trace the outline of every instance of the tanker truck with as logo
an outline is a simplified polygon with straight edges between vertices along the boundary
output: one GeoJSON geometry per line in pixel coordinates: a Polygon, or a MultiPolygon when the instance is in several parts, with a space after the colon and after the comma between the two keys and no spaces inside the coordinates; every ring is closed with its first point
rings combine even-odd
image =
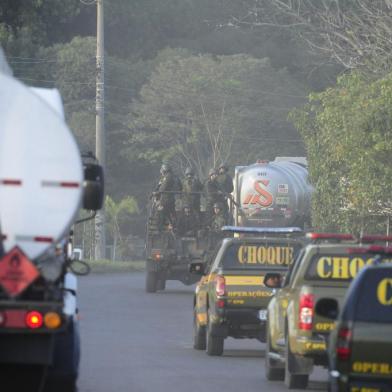
{"type": "Polygon", "coordinates": [[[279,157],[272,161],[259,161],[248,166],[237,166],[235,169],[233,198],[234,202],[234,221],[236,226],[265,227],[298,227],[305,228],[310,226],[310,200],[312,188],[308,181],[308,173],[305,158],[298,157],[288,158],[279,157]]]}

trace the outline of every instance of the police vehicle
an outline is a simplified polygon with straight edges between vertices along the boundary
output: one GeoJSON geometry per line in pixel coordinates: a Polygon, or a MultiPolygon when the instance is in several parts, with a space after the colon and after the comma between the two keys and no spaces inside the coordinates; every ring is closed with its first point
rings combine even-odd
{"type": "Polygon", "coordinates": [[[203,275],[196,287],[194,298],[194,348],[198,350],[206,350],[208,355],[222,355],[224,348],[224,339],[228,337],[239,338],[254,338],[265,342],[266,309],[274,291],[263,284],[263,279],[266,273],[273,271],[285,274],[289,266],[293,261],[302,245],[301,239],[295,238],[303,232],[300,228],[261,228],[239,227],[223,227],[224,231],[232,232],[242,236],[234,238],[226,238],[218,246],[207,263],[191,263],[191,272],[203,275]]]}
{"type": "Polygon", "coordinates": [[[295,262],[282,283],[280,278],[268,283],[278,274],[267,274],[265,280],[266,286],[280,288],[269,303],[268,310],[266,355],[265,362],[267,379],[272,381],[277,380],[284,380],[289,389],[303,389],[307,387],[309,378],[314,365],[328,366],[327,343],[329,335],[335,328],[333,320],[315,312],[316,308],[326,300],[333,300],[337,304],[342,304],[351,280],[356,276],[363,267],[373,263],[375,255],[363,251],[362,247],[351,234],[308,233],[307,237],[311,242],[302,249],[295,262]]]}
{"type": "Polygon", "coordinates": [[[375,265],[364,268],[352,282],[339,312],[338,302],[331,298],[321,301],[316,308],[316,312],[325,317],[336,321],[336,328],[331,334],[329,342],[329,363],[331,386],[331,391],[368,392],[384,392],[392,390],[392,263],[392,248],[385,248],[377,246],[362,249],[363,253],[375,253],[375,265]]]}

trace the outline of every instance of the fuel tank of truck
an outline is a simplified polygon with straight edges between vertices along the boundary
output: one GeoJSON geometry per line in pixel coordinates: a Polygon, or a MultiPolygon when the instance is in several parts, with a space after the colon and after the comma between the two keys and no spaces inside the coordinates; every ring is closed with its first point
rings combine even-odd
{"type": "Polygon", "coordinates": [[[32,260],[44,254],[48,249],[68,235],[71,226],[75,219],[82,201],[83,181],[83,169],[81,157],[76,141],[57,108],[61,103],[57,93],[45,94],[30,89],[14,79],[0,73],[0,218],[1,232],[5,253],[17,246],[32,260]]]}
{"type": "Polygon", "coordinates": [[[310,222],[310,199],[312,188],[308,181],[308,173],[304,159],[296,159],[289,160],[263,161],[247,166],[239,166],[235,168],[234,189],[234,198],[236,203],[235,214],[235,224],[241,226],[278,227],[303,226],[310,222]]]}

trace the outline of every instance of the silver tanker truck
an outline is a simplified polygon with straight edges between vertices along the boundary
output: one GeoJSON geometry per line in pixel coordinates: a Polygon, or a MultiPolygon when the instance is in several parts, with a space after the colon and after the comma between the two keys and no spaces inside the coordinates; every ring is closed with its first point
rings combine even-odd
{"type": "Polygon", "coordinates": [[[305,158],[277,158],[273,161],[260,161],[248,166],[237,166],[235,170],[233,199],[234,221],[236,226],[269,227],[288,227],[295,226],[303,228],[310,224],[310,199],[312,188],[308,181],[308,173],[305,158]]]}
{"type": "Polygon", "coordinates": [[[73,268],[71,230],[80,208],[95,211],[101,208],[103,199],[103,169],[94,162],[83,162],[76,141],[63,119],[60,95],[55,91],[33,90],[0,71],[0,380],[2,391],[29,392],[76,392],[80,347],[78,327],[77,283],[73,268]]]}

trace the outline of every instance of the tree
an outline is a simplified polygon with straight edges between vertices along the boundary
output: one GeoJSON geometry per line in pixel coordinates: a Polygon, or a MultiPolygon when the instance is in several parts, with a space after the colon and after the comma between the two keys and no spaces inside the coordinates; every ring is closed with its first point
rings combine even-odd
{"type": "Polygon", "coordinates": [[[301,152],[301,143],[295,131],[286,119],[288,111],[295,106],[304,102],[304,92],[303,87],[294,82],[285,70],[275,72],[267,59],[255,59],[245,55],[215,57],[207,55],[192,56],[187,51],[172,51],[168,60],[159,64],[146,85],[142,88],[139,101],[134,104],[130,125],[134,132],[133,143],[139,151],[139,156],[153,162],[160,160],[172,160],[181,168],[189,165],[195,167],[200,176],[205,176],[209,168],[215,166],[221,162],[244,163],[260,158],[272,159],[275,154],[297,154],[301,152]]]}
{"type": "Polygon", "coordinates": [[[232,17],[234,24],[261,28],[266,26],[284,29],[292,29],[303,40],[308,43],[310,49],[326,59],[331,59],[349,69],[364,67],[371,73],[378,72],[385,73],[389,71],[391,66],[390,57],[392,46],[392,5],[391,0],[254,0],[242,0],[243,12],[240,16],[232,17]]]}
{"type": "Polygon", "coordinates": [[[392,74],[373,83],[357,72],[340,77],[337,86],[319,94],[312,95],[309,103],[303,111],[298,111],[292,115],[304,139],[308,154],[310,179],[315,188],[312,203],[313,225],[323,230],[338,230],[358,232],[362,230],[380,231],[380,222],[385,223],[386,216],[392,214],[392,185],[390,179],[392,175],[392,162],[390,158],[392,153],[392,105],[392,74]]]}
{"type": "Polygon", "coordinates": [[[106,196],[105,203],[105,208],[107,220],[107,228],[110,232],[113,239],[113,249],[112,260],[116,260],[116,257],[118,257],[117,251],[119,243],[123,240],[122,229],[122,224],[126,221],[131,220],[133,216],[139,213],[138,205],[135,199],[129,196],[120,200],[117,204],[110,196],[106,196]]]}

